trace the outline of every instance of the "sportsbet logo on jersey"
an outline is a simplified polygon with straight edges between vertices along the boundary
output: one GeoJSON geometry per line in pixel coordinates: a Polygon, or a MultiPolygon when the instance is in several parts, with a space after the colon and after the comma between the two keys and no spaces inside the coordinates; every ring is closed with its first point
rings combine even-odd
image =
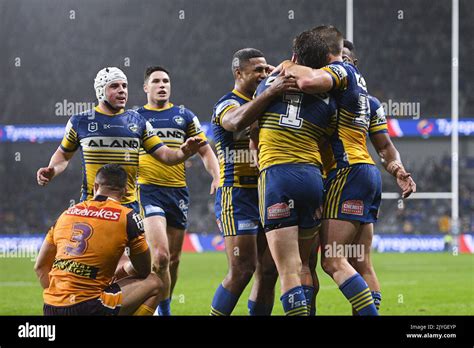
{"type": "Polygon", "coordinates": [[[120,219],[121,211],[120,209],[110,208],[111,207],[103,208],[97,208],[92,206],[90,207],[72,207],[67,210],[65,215],[71,215],[87,217],[94,218],[111,221],[117,221],[120,219]]]}

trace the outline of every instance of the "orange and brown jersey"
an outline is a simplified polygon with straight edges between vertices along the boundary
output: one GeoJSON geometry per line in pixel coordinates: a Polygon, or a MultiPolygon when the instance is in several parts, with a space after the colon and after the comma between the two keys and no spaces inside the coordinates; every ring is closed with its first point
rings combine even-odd
{"type": "Polygon", "coordinates": [[[137,254],[145,252],[148,248],[144,235],[143,222],[139,214],[115,201],[104,196],[97,196],[94,200],[84,201],[64,211],[46,236],[46,242],[55,245],[57,250],[52,269],[49,274],[50,285],[43,293],[44,303],[55,306],[68,306],[88,300],[100,297],[101,293],[110,283],[120,258],[127,246],[131,254],[137,254]]]}

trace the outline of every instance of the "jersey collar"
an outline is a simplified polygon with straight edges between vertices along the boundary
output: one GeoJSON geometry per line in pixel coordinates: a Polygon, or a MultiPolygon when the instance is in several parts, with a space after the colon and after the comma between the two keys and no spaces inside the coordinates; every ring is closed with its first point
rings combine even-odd
{"type": "Polygon", "coordinates": [[[144,109],[154,111],[164,111],[172,108],[174,105],[173,103],[169,102],[167,107],[163,108],[154,108],[148,104],[144,105],[144,109]]]}
{"type": "Polygon", "coordinates": [[[121,114],[125,112],[125,109],[121,109],[116,113],[107,113],[103,111],[98,107],[100,106],[97,106],[93,109],[97,112],[104,115],[109,116],[115,116],[121,114]]]}
{"type": "Polygon", "coordinates": [[[245,100],[248,102],[252,100],[240,92],[236,89],[234,88],[232,91],[232,93],[245,100]]]}

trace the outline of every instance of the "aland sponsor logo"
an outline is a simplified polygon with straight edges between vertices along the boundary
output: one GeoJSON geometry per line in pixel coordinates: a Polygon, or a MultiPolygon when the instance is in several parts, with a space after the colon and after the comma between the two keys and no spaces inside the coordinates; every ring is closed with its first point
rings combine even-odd
{"type": "Polygon", "coordinates": [[[81,145],[83,149],[90,150],[98,150],[102,148],[107,148],[105,149],[113,148],[122,149],[133,150],[137,151],[140,147],[140,143],[139,139],[135,138],[127,137],[89,137],[81,139],[81,145]]]}

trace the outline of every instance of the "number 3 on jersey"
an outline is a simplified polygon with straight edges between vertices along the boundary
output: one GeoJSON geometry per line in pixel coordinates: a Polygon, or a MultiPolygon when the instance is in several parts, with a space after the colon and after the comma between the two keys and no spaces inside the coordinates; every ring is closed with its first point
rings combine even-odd
{"type": "Polygon", "coordinates": [[[92,236],[93,228],[89,224],[85,223],[76,223],[73,225],[72,234],[70,240],[71,243],[67,245],[65,249],[65,253],[72,256],[79,256],[84,254],[88,246],[88,240],[92,236]]]}
{"type": "Polygon", "coordinates": [[[299,93],[297,94],[293,94],[285,93],[283,97],[284,102],[288,103],[286,115],[281,115],[279,123],[282,126],[294,128],[301,128],[303,121],[303,119],[299,117],[303,95],[299,93]]]}

